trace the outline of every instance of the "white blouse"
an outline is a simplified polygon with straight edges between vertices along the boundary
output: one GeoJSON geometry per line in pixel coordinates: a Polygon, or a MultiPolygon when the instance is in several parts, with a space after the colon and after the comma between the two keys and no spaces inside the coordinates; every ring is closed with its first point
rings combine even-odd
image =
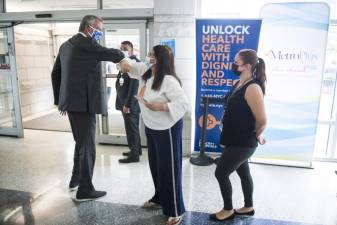
{"type": "Polygon", "coordinates": [[[147,69],[146,65],[142,62],[137,62],[134,60],[128,60],[131,66],[129,73],[130,77],[134,78],[139,80],[139,90],[145,86],[144,99],[148,102],[167,102],[168,107],[169,111],[153,111],[146,107],[143,103],[139,103],[143,120],[146,126],[147,127],[154,130],[165,130],[170,128],[178,121],[182,118],[187,110],[189,105],[188,100],[184,92],[177,79],[170,75],[165,75],[163,81],[161,85],[160,90],[152,90],[152,86],[154,77],[149,78],[145,83],[141,76],[145,73],[147,69]]]}

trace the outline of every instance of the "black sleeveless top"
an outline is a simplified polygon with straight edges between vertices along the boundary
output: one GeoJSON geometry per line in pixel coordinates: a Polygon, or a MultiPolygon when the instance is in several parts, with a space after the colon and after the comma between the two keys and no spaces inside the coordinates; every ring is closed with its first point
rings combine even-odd
{"type": "Polygon", "coordinates": [[[222,121],[222,130],[220,138],[220,145],[232,146],[257,147],[258,143],[256,138],[255,123],[255,118],[244,96],[247,88],[251,84],[255,83],[260,85],[259,81],[255,80],[252,80],[235,90],[235,86],[225,97],[225,110],[222,121]]]}

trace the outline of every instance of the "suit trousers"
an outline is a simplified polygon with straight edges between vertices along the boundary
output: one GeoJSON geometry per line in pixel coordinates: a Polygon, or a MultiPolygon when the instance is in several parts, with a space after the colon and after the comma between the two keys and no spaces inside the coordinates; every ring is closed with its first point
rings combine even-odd
{"type": "Polygon", "coordinates": [[[73,170],[73,175],[72,179],[76,179],[79,180],[79,186],[78,190],[81,192],[86,192],[93,191],[94,187],[92,183],[92,179],[94,168],[96,154],[95,141],[96,119],[96,115],[92,113],[86,112],[71,112],[67,111],[73,135],[75,142],[74,161],[73,170]]]}
{"type": "Polygon", "coordinates": [[[125,129],[126,133],[127,140],[129,148],[130,148],[131,154],[130,156],[134,156],[138,157],[141,151],[141,144],[139,128],[139,114],[133,113],[122,113],[124,120],[125,129]]]}

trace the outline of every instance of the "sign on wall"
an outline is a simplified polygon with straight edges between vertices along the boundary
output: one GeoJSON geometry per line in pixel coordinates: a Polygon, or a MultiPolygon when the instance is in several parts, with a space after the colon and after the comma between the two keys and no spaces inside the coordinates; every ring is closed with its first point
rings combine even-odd
{"type": "Polygon", "coordinates": [[[175,39],[161,39],[160,41],[160,45],[166,45],[171,48],[173,55],[174,57],[175,55],[175,46],[176,42],[175,39]]]}
{"type": "MultiPolygon", "coordinates": [[[[257,50],[260,32],[261,20],[205,19],[196,19],[196,77],[197,75],[196,84],[195,127],[195,138],[194,151],[200,151],[201,130],[203,118],[203,107],[201,103],[203,97],[208,97],[211,99],[221,99],[232,87],[235,83],[238,77],[231,72],[231,66],[234,60],[235,54],[240,50],[246,48],[257,50]]],[[[222,103],[211,103],[208,110],[206,142],[206,147],[205,151],[210,152],[221,152],[221,148],[219,147],[220,127],[219,127],[222,115],[224,109],[222,103]]]]}

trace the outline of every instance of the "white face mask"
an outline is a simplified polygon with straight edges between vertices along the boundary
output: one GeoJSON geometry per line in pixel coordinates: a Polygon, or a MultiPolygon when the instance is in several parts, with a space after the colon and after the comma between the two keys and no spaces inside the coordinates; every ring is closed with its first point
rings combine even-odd
{"type": "Polygon", "coordinates": [[[121,51],[123,52],[125,57],[129,57],[129,55],[128,51],[121,51]]]}
{"type": "Polygon", "coordinates": [[[144,61],[144,62],[148,69],[150,69],[153,65],[150,61],[151,58],[147,56],[146,57],[144,61]]]}

